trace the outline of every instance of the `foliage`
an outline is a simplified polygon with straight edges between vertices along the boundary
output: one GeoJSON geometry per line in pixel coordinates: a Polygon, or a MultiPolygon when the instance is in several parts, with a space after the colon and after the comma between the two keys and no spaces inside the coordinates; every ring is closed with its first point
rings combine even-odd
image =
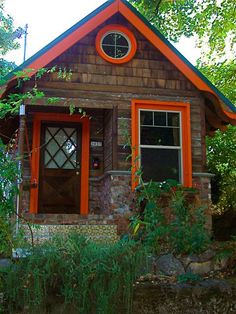
{"type": "Polygon", "coordinates": [[[4,83],[4,79],[3,78],[16,67],[16,64],[14,62],[10,62],[5,60],[2,58],[0,58],[0,85],[4,83]]]}
{"type": "Polygon", "coordinates": [[[14,241],[12,233],[12,224],[11,217],[14,213],[15,198],[17,194],[17,187],[16,183],[18,179],[18,173],[16,161],[14,159],[11,155],[6,153],[6,148],[0,140],[0,255],[9,255],[14,245],[14,241]]]}
{"type": "Polygon", "coordinates": [[[3,59],[3,56],[9,51],[19,48],[19,43],[16,41],[22,36],[23,32],[23,29],[19,27],[20,28],[15,29],[14,26],[13,22],[13,18],[7,14],[4,10],[4,2],[3,0],[0,4],[0,84],[2,79],[8,72],[9,72],[15,68],[15,64],[13,62],[9,62],[3,59]]]}
{"type": "Polygon", "coordinates": [[[181,36],[192,37],[197,40],[197,44],[201,49],[201,57],[198,61],[197,67],[205,74],[207,78],[215,84],[232,102],[236,104],[236,64],[234,59],[236,48],[236,39],[235,16],[236,5],[234,0],[206,0],[202,1],[190,0],[172,0],[168,1],[164,0],[130,0],[144,15],[153,24],[169,39],[175,42],[180,40],[181,36]]]}
{"type": "Polygon", "coordinates": [[[199,39],[199,45],[204,46],[208,45],[209,49],[207,54],[207,58],[212,60],[217,54],[218,58],[224,56],[226,47],[232,52],[234,51],[236,42],[235,15],[235,2],[231,0],[206,0],[202,1],[190,0],[172,0],[168,1],[164,0],[130,0],[147,18],[152,23],[168,38],[173,41],[178,41],[182,35],[189,37],[197,35],[199,39]]]}
{"type": "MultiPolygon", "coordinates": [[[[56,75],[58,79],[65,81],[70,81],[72,73],[70,69],[63,68],[55,66],[51,68],[41,68],[36,73],[34,69],[25,69],[21,71],[17,71],[14,73],[18,81],[17,86],[18,90],[26,82],[32,79],[35,85],[26,92],[17,92],[9,94],[6,98],[0,99],[0,119],[2,119],[9,115],[16,115],[19,113],[19,109],[22,103],[30,100],[30,102],[32,105],[36,104],[38,100],[44,99],[47,104],[50,105],[61,103],[60,104],[68,107],[70,115],[78,113],[83,117],[87,116],[86,112],[84,109],[76,107],[71,99],[67,100],[59,97],[47,97],[43,91],[38,88],[38,82],[41,77],[48,75],[56,75]]],[[[0,91],[1,93],[1,86],[0,91]]]]}
{"type": "Polygon", "coordinates": [[[92,243],[75,233],[72,233],[67,236],[59,236],[44,244],[36,247],[31,251],[31,255],[26,258],[19,260],[2,274],[2,279],[4,280],[6,303],[7,310],[12,311],[13,307],[18,310],[22,310],[27,307],[37,311],[47,306],[51,295],[55,303],[63,301],[65,307],[70,304],[81,314],[94,313],[108,314],[117,313],[131,313],[133,283],[140,269],[140,264],[142,260],[142,252],[137,244],[132,241],[125,242],[121,241],[113,245],[100,245],[92,243]]]}
{"type": "Polygon", "coordinates": [[[184,198],[184,195],[180,192],[176,192],[174,198],[172,199],[171,206],[173,210],[174,217],[172,222],[170,224],[170,242],[172,247],[175,252],[180,253],[189,254],[202,252],[206,249],[210,242],[209,232],[206,230],[205,223],[206,225],[205,216],[205,208],[201,206],[195,208],[188,205],[184,198]]]}
{"type": "Polygon", "coordinates": [[[218,207],[223,211],[236,208],[236,127],[232,126],[228,126],[227,132],[216,131],[214,137],[208,137],[207,140],[208,149],[207,154],[208,167],[209,171],[216,175],[215,180],[219,185],[219,189],[218,198],[213,201],[218,202],[218,207]]]}
{"type": "Polygon", "coordinates": [[[183,274],[181,274],[177,276],[177,281],[180,283],[193,283],[199,281],[201,279],[200,275],[189,272],[183,274]]]}
{"type": "Polygon", "coordinates": [[[164,188],[153,182],[149,183],[140,190],[140,194],[138,198],[139,206],[143,207],[143,213],[133,217],[130,224],[135,238],[140,240],[155,253],[161,253],[169,251],[179,254],[185,254],[198,253],[204,250],[210,242],[209,233],[205,227],[205,209],[202,207],[192,207],[186,200],[183,188],[179,185],[175,186],[172,179],[170,185],[166,182],[163,184],[164,188]],[[172,211],[171,217],[167,217],[165,210],[169,207],[172,211]]]}
{"type": "Polygon", "coordinates": [[[228,61],[217,62],[211,65],[206,64],[208,63],[198,61],[198,67],[203,74],[215,85],[222,91],[227,98],[229,98],[232,103],[236,104],[236,61],[234,60],[226,60],[228,61]]]}
{"type": "Polygon", "coordinates": [[[19,47],[19,45],[16,41],[16,39],[20,37],[22,32],[22,28],[15,29],[13,23],[13,18],[4,11],[4,4],[0,2],[0,56],[5,54],[9,51],[15,49],[19,47]]]}

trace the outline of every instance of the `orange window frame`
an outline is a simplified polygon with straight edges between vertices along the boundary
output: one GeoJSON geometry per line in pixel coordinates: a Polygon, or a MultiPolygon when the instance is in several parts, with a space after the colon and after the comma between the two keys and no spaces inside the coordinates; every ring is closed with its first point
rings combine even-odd
{"type": "Polygon", "coordinates": [[[81,183],[80,190],[81,188],[80,209],[80,215],[88,215],[89,197],[89,159],[90,137],[90,121],[88,117],[84,117],[76,114],[71,116],[67,114],[51,113],[35,113],[33,117],[33,130],[32,153],[32,160],[31,180],[30,203],[30,213],[38,213],[38,209],[39,185],[38,187],[39,179],[40,155],[41,126],[41,122],[44,121],[76,122],[82,124],[82,142],[81,165],[82,163],[81,172],[81,183]]]}
{"type": "Polygon", "coordinates": [[[134,35],[128,28],[118,24],[112,24],[104,27],[99,31],[96,37],[96,49],[98,53],[102,58],[111,63],[116,64],[121,64],[129,62],[134,56],[136,52],[137,48],[137,42],[134,35]],[[128,39],[130,43],[130,50],[128,54],[125,57],[118,59],[113,58],[108,56],[103,50],[101,46],[101,42],[103,38],[106,33],[112,32],[113,31],[118,31],[124,34],[128,39]]]}
{"type": "Polygon", "coordinates": [[[182,171],[183,175],[182,182],[185,187],[192,187],[192,165],[191,142],[191,135],[190,112],[190,103],[174,102],[157,101],[147,100],[132,100],[131,114],[132,118],[131,128],[132,140],[132,189],[135,189],[139,183],[139,179],[137,175],[137,172],[140,166],[139,153],[139,111],[140,109],[168,111],[176,111],[181,112],[182,122],[181,120],[182,132],[181,130],[182,138],[182,171]]]}

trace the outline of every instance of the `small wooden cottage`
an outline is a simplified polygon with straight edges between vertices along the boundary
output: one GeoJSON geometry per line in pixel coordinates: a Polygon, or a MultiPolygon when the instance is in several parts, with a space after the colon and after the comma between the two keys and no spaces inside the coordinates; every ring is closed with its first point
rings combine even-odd
{"type": "Polygon", "coordinates": [[[44,93],[44,97],[33,102],[29,99],[22,103],[20,116],[2,124],[5,134],[19,128],[19,152],[25,156],[23,166],[23,188],[20,197],[20,211],[26,213],[38,223],[65,224],[75,223],[82,216],[89,217],[93,216],[114,217],[132,209],[134,187],[138,184],[135,175],[135,168],[142,167],[144,180],[162,181],[169,178],[174,179],[188,187],[199,187],[202,200],[208,199],[210,192],[210,176],[206,168],[206,157],[205,136],[219,129],[224,129],[228,123],[235,124],[236,110],[232,103],[226,98],[191,64],[130,4],[124,0],[110,0],[68,30],[25,62],[20,68],[26,71],[31,79],[26,81],[19,87],[14,73],[9,76],[7,85],[3,88],[2,97],[6,97],[9,93],[30,91],[35,85],[36,72],[42,68],[66,69],[69,75],[67,79],[55,72],[46,73],[37,79],[37,88],[44,93]],[[57,97],[57,102],[52,104],[47,100],[57,97]],[[132,162],[128,157],[132,152],[132,162]],[[70,114],[72,107],[74,112],[70,114]],[[131,145],[127,145],[130,139],[131,145]]]}

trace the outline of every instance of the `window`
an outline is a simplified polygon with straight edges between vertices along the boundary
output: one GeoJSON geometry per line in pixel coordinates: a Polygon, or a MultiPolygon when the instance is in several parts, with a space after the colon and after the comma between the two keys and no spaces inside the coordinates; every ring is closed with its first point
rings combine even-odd
{"type": "Polygon", "coordinates": [[[45,132],[45,141],[46,143],[44,149],[44,164],[45,168],[52,169],[75,169],[77,166],[77,152],[76,154],[77,146],[77,128],[51,127],[47,126],[45,132]]]}
{"type": "Polygon", "coordinates": [[[132,138],[133,156],[132,185],[134,189],[139,183],[136,175],[136,171],[141,168],[143,173],[142,177],[146,182],[151,180],[159,182],[168,179],[174,179],[186,186],[192,186],[192,180],[191,147],[190,120],[190,111],[189,104],[174,102],[173,103],[144,100],[134,100],[132,103],[132,138]]]}
{"type": "Polygon", "coordinates": [[[143,171],[143,177],[144,181],[149,181],[151,180],[161,182],[168,178],[170,179],[174,179],[180,182],[182,181],[182,164],[181,131],[180,124],[181,112],[163,111],[139,110],[139,122],[140,120],[139,144],[140,164],[143,171]]]}
{"type": "Polygon", "coordinates": [[[130,61],[136,52],[137,44],[134,36],[127,28],[120,25],[108,25],[99,31],[96,40],[96,47],[99,54],[102,58],[109,62],[119,64],[124,63],[130,61]]]}

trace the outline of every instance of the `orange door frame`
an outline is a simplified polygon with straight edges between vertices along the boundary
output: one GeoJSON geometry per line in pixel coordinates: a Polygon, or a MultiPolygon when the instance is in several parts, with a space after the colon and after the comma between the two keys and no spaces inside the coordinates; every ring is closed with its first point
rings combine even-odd
{"type": "Polygon", "coordinates": [[[161,110],[166,111],[177,111],[181,112],[182,116],[182,149],[183,171],[183,185],[186,187],[192,187],[192,165],[191,142],[191,135],[190,112],[190,103],[174,102],[159,101],[147,100],[132,100],[131,114],[132,116],[132,180],[132,189],[134,190],[139,183],[139,179],[137,175],[137,172],[140,166],[139,153],[139,109],[161,110]]]}
{"type": "Polygon", "coordinates": [[[33,132],[32,155],[31,185],[30,198],[30,213],[38,213],[38,205],[39,189],[38,185],[39,181],[40,150],[40,148],[41,121],[51,121],[72,122],[76,122],[82,124],[82,137],[81,172],[81,189],[80,212],[81,215],[88,215],[89,185],[89,159],[90,137],[90,121],[88,117],[83,117],[77,114],[70,116],[68,114],[52,113],[35,113],[33,117],[33,132]]]}

